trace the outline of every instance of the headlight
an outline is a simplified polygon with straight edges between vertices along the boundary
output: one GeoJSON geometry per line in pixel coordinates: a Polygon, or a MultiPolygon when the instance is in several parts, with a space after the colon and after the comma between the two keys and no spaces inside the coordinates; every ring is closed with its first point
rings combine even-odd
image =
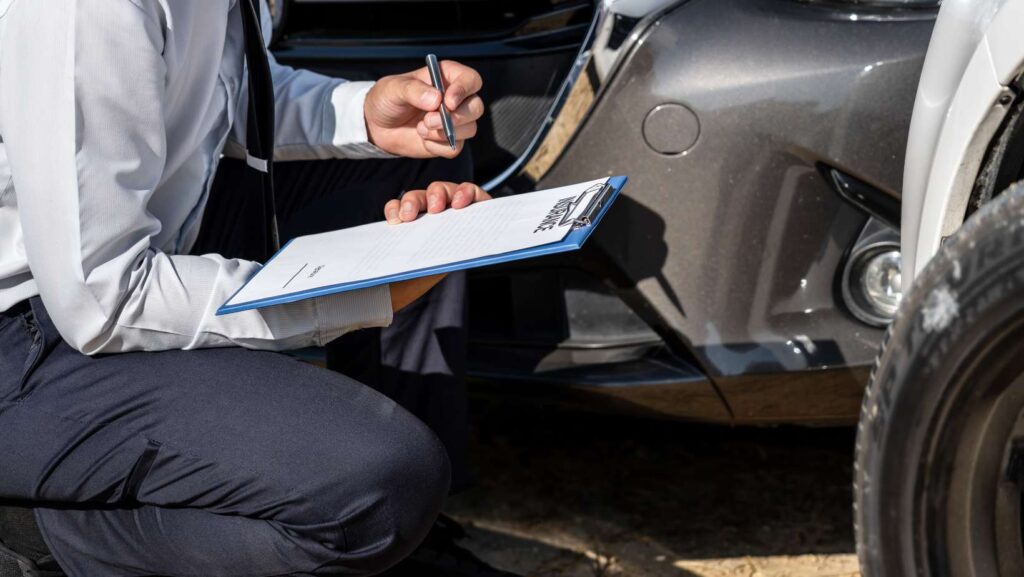
{"type": "Polygon", "coordinates": [[[877,313],[888,318],[893,318],[899,306],[902,296],[901,253],[897,250],[887,250],[873,255],[868,258],[860,279],[861,287],[866,301],[877,313]]]}
{"type": "Polygon", "coordinates": [[[890,323],[898,310],[902,297],[901,253],[897,244],[889,243],[881,243],[862,247],[858,247],[850,257],[843,279],[843,295],[845,303],[852,314],[865,323],[875,326],[882,327],[890,323]]]}

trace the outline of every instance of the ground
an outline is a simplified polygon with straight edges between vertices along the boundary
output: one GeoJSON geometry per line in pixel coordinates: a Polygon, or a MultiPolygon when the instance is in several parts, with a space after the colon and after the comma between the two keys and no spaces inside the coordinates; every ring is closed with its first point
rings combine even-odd
{"type": "Polygon", "coordinates": [[[533,577],[695,577],[857,577],[852,531],[851,496],[853,429],[773,428],[736,428],[695,425],[607,415],[584,414],[490,400],[476,402],[473,450],[479,472],[478,486],[450,500],[448,512],[469,528],[468,546],[493,564],[533,577]]]}

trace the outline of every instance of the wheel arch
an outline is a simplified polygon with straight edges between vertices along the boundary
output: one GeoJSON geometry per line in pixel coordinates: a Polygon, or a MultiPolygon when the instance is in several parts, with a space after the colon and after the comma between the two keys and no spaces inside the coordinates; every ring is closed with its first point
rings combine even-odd
{"type": "Polygon", "coordinates": [[[1024,37],[1020,34],[1019,23],[1024,21],[1024,0],[954,0],[944,4],[931,41],[915,105],[905,169],[902,215],[903,233],[904,278],[912,280],[938,250],[943,239],[958,229],[963,222],[983,162],[1016,96],[1013,85],[1024,67],[1024,37]]]}

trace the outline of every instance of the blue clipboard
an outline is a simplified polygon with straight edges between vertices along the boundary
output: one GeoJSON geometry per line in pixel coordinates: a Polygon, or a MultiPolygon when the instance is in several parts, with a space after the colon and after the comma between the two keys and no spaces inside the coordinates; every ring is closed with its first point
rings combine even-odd
{"type": "MultiPolygon", "coordinates": [[[[270,298],[222,306],[216,311],[217,316],[294,302],[312,298],[377,286],[432,275],[482,267],[541,256],[573,251],[581,248],[599,224],[629,179],[624,176],[610,177],[604,188],[588,205],[576,219],[573,229],[561,241],[531,248],[416,270],[355,282],[324,286],[318,288],[280,295],[270,298]]],[[[275,259],[276,254],[267,264],[275,259]]]]}

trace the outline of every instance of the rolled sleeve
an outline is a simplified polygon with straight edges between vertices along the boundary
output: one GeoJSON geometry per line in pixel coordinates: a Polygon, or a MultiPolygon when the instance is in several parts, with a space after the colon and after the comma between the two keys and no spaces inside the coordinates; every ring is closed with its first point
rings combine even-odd
{"type": "Polygon", "coordinates": [[[334,88],[330,101],[334,120],[334,132],[331,145],[344,152],[347,158],[386,158],[392,156],[369,142],[365,118],[365,99],[375,82],[343,82],[334,88]]]}
{"type": "MultiPolygon", "coordinates": [[[[394,157],[369,142],[365,121],[364,106],[366,97],[375,82],[353,82],[320,74],[306,69],[298,69],[278,63],[271,52],[269,62],[275,92],[275,143],[274,158],[278,161],[294,161],[339,158],[351,159],[390,158],[394,157]]],[[[242,157],[246,140],[246,122],[235,122],[225,153],[242,157]]],[[[248,85],[242,82],[237,119],[246,119],[248,101],[248,85]]],[[[269,11],[263,1],[264,23],[269,22],[269,11]]]]}
{"type": "Polygon", "coordinates": [[[389,287],[385,285],[338,295],[331,295],[314,299],[314,306],[317,312],[318,325],[321,327],[319,340],[322,346],[352,330],[376,327],[385,327],[390,325],[393,318],[392,304],[389,287]]]}

